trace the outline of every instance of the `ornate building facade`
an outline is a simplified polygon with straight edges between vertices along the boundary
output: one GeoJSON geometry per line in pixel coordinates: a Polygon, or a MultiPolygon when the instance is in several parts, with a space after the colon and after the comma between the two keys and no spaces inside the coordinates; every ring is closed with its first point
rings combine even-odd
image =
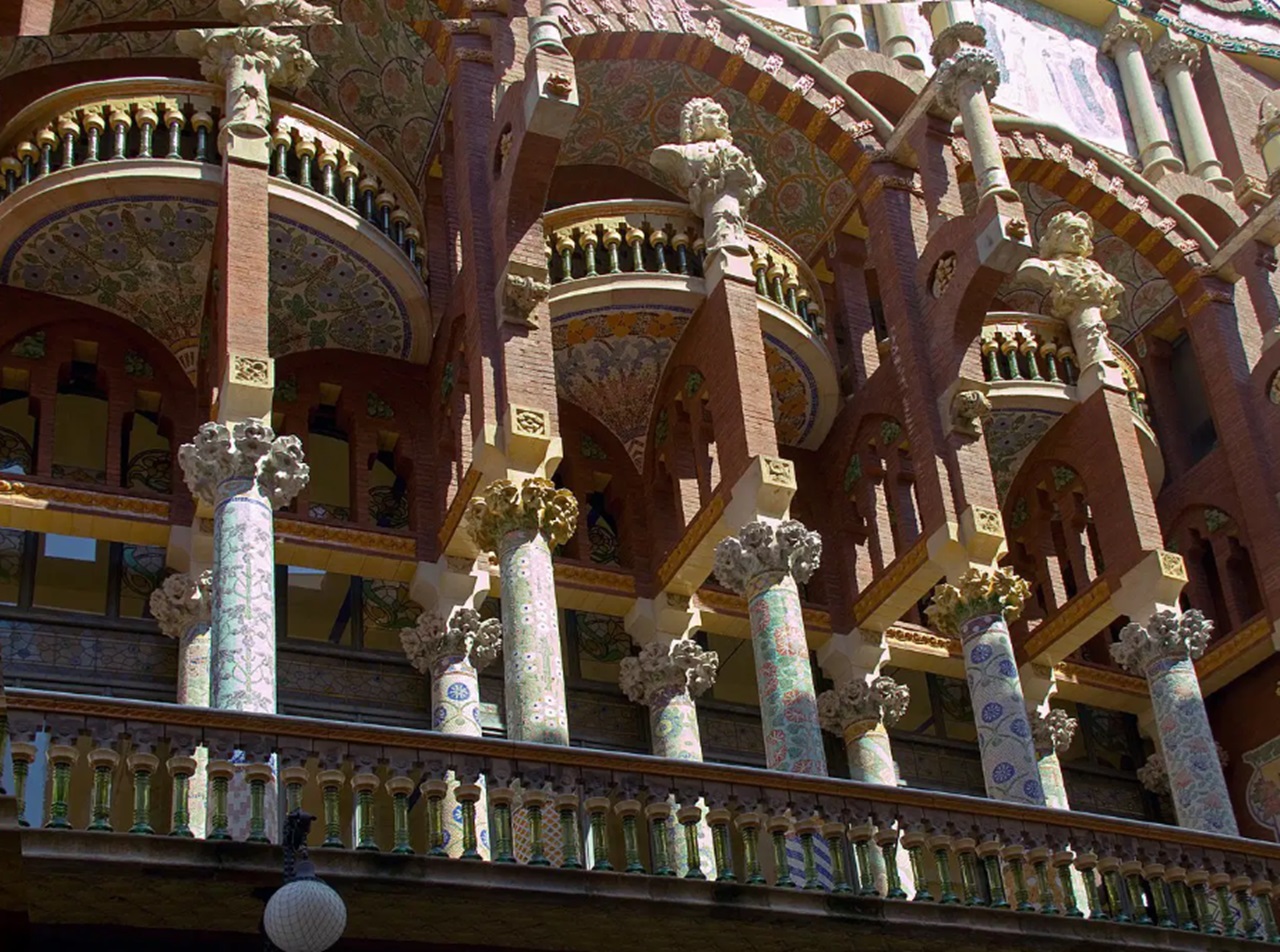
{"type": "Polygon", "coordinates": [[[1280,6],[1273,0],[974,0],[797,6],[701,0],[9,0],[0,18],[0,929],[22,948],[262,948],[263,903],[279,883],[283,817],[312,813],[311,860],[347,905],[341,949],[779,947],[792,940],[860,949],[1231,949],[1280,940],[1280,276],[1280,6]]]}

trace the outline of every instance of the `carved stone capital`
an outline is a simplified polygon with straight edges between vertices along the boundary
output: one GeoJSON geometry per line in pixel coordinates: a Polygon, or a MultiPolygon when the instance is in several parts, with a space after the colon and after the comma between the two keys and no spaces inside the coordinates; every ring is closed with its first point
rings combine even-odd
{"type": "MultiPolygon", "coordinates": [[[[279,34],[259,26],[247,26],[230,29],[192,29],[179,32],[176,38],[182,52],[200,60],[202,73],[209,82],[228,83],[237,79],[243,82],[252,82],[254,77],[261,77],[261,89],[274,85],[284,88],[302,88],[316,67],[315,61],[303,45],[300,36],[279,34]]],[[[234,121],[229,115],[226,121],[234,121]]]]}
{"type": "Polygon", "coordinates": [[[713,571],[721,583],[740,594],[746,594],[752,580],[764,574],[791,574],[800,585],[807,582],[819,565],[822,547],[821,537],[796,520],[785,520],[778,523],[755,521],[744,526],[738,535],[724,539],[716,546],[713,571]]]}
{"type": "Polygon", "coordinates": [[[208,569],[197,577],[184,573],[170,575],[150,596],[149,607],[162,633],[172,638],[180,639],[194,626],[208,623],[210,619],[212,573],[208,569]]]}
{"type": "Polygon", "coordinates": [[[822,728],[840,736],[848,726],[861,722],[875,721],[890,726],[898,721],[906,712],[910,699],[909,688],[886,676],[878,676],[869,683],[859,678],[850,679],[823,693],[817,698],[819,718],[822,728]]]}
{"type": "Polygon", "coordinates": [[[276,437],[271,427],[257,421],[243,421],[230,426],[210,421],[201,426],[192,442],[180,447],[177,456],[192,494],[212,506],[219,501],[219,486],[230,480],[254,480],[275,509],[288,505],[309,481],[309,466],[305,463],[301,442],[294,436],[276,437]]]}
{"type": "Polygon", "coordinates": [[[1148,60],[1148,67],[1154,75],[1161,76],[1169,69],[1180,66],[1193,70],[1196,68],[1201,52],[1199,45],[1182,35],[1170,30],[1153,45],[1148,60]]]}
{"type": "Polygon", "coordinates": [[[541,532],[551,546],[563,543],[572,535],[577,523],[578,502],[570,491],[556,488],[551,481],[540,477],[524,479],[519,485],[507,480],[496,480],[485,489],[482,495],[472,499],[467,508],[469,530],[477,546],[484,552],[496,552],[503,535],[517,531],[541,532]]]}
{"type": "Polygon", "coordinates": [[[990,400],[980,389],[964,389],[956,392],[951,405],[951,420],[953,429],[962,434],[974,437],[982,436],[983,423],[991,417],[992,407],[990,400]]]}
{"type": "Polygon", "coordinates": [[[1106,28],[1100,50],[1105,54],[1114,56],[1118,47],[1130,42],[1134,44],[1145,53],[1152,46],[1152,33],[1144,23],[1131,14],[1125,15],[1118,11],[1112,17],[1106,28]]]}
{"type": "Polygon", "coordinates": [[[478,672],[496,660],[502,649],[502,623],[496,619],[481,620],[479,613],[471,608],[458,608],[445,621],[438,612],[424,612],[420,614],[414,627],[402,629],[400,637],[405,654],[415,669],[424,674],[431,674],[442,660],[462,658],[478,672]]]}
{"type": "Polygon", "coordinates": [[[959,113],[961,100],[968,94],[968,89],[981,89],[989,99],[994,97],[999,85],[1000,77],[998,60],[991,51],[976,46],[963,46],[939,66],[934,81],[938,92],[937,103],[940,108],[952,115],[959,113]]]}
{"type": "Polygon", "coordinates": [[[941,67],[943,63],[962,49],[968,47],[982,48],[986,46],[986,29],[971,21],[960,21],[944,28],[937,35],[930,48],[930,55],[935,67],[941,67]]]}
{"type": "Polygon", "coordinates": [[[503,293],[503,319],[509,322],[537,328],[534,312],[540,303],[546,300],[550,292],[550,284],[534,276],[515,273],[507,273],[503,293]]]}
{"type": "Polygon", "coordinates": [[[1051,753],[1062,754],[1069,748],[1078,727],[1078,720],[1069,716],[1063,709],[1051,708],[1042,714],[1037,714],[1031,718],[1032,737],[1038,756],[1046,756],[1051,753]]]}
{"type": "Polygon", "coordinates": [[[962,625],[973,618],[999,614],[1007,621],[1015,620],[1020,614],[1023,605],[1030,594],[1030,585],[1008,568],[987,569],[974,567],[968,570],[955,585],[947,583],[938,584],[934,591],[934,603],[926,610],[930,621],[945,633],[958,636],[962,625]]]}
{"type": "Polygon", "coordinates": [[[1144,677],[1151,664],[1162,661],[1196,660],[1204,654],[1213,630],[1213,623],[1199,611],[1194,609],[1180,614],[1172,609],[1162,609],[1151,616],[1146,625],[1131,622],[1121,630],[1119,640],[1110,647],[1113,660],[1131,673],[1144,677]]]}
{"type": "Polygon", "coordinates": [[[255,27],[288,26],[306,26],[324,24],[333,25],[341,22],[330,8],[322,4],[309,2],[305,0],[220,0],[218,8],[221,15],[229,21],[255,27]]]}
{"type": "Polygon", "coordinates": [[[696,698],[714,685],[719,662],[717,652],[703,650],[693,638],[681,637],[664,644],[656,641],[644,646],[637,657],[624,658],[620,664],[619,682],[622,689],[631,701],[648,706],[673,694],[687,691],[691,698],[696,698]]]}

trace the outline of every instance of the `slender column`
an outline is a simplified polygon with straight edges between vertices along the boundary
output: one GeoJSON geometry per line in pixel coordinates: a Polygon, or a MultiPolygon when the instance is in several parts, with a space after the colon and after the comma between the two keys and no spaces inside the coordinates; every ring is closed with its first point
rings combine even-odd
{"type": "Polygon", "coordinates": [[[865,31],[860,18],[859,4],[836,4],[818,6],[822,42],[819,52],[819,59],[824,60],[837,51],[843,49],[864,49],[866,45],[865,31]]]}
{"type": "Polygon", "coordinates": [[[1119,641],[1112,645],[1112,658],[1129,672],[1146,677],[1155,714],[1154,721],[1168,773],[1171,793],[1180,827],[1235,836],[1239,833],[1193,663],[1207,647],[1213,625],[1197,610],[1182,613],[1166,608],[1153,613],[1146,625],[1130,622],[1121,632],[1119,641]]]}
{"type": "Polygon", "coordinates": [[[507,480],[497,480],[469,504],[469,529],[476,544],[483,552],[497,552],[500,567],[507,736],[514,740],[569,745],[569,733],[551,551],[551,547],[568,540],[577,522],[578,504],[569,490],[557,490],[549,480],[533,476],[517,485],[507,480]]]}
{"type": "Polygon", "coordinates": [[[212,575],[212,616],[210,702],[213,708],[274,713],[276,703],[275,596],[273,511],[289,503],[310,478],[300,442],[295,436],[276,437],[270,427],[253,420],[228,425],[211,422],[202,425],[194,441],[179,448],[179,460],[192,493],[214,509],[214,567],[212,575]]]}
{"type": "Polygon", "coordinates": [[[910,698],[909,689],[886,676],[879,676],[869,681],[857,678],[844,681],[834,689],[823,692],[818,698],[818,713],[822,728],[843,738],[848,758],[850,777],[857,781],[897,786],[898,778],[886,727],[896,722],[906,711],[910,698]]]}
{"type": "Polygon", "coordinates": [[[1223,175],[1222,165],[1217,157],[1192,76],[1200,55],[1200,46],[1170,29],[1152,48],[1149,65],[1153,74],[1163,79],[1170,97],[1188,172],[1224,191],[1231,191],[1234,183],[1223,175]]]}
{"type": "Polygon", "coordinates": [[[737,537],[730,537],[717,544],[713,569],[720,582],[747,598],[761,707],[767,768],[786,772],[825,775],[827,770],[817,709],[816,697],[797,584],[805,584],[819,565],[822,539],[795,520],[776,522],[754,521],[744,526],[737,537]]]}
{"type": "Polygon", "coordinates": [[[1183,166],[1173,152],[1165,122],[1156,100],[1144,60],[1144,53],[1150,48],[1152,40],[1150,29],[1132,14],[1117,10],[1108,21],[1101,52],[1111,55],[1117,63],[1127,107],[1139,150],[1139,159],[1143,176],[1155,182],[1169,172],[1182,172],[1183,166]]]}
{"type": "Polygon", "coordinates": [[[1044,712],[1031,714],[1031,727],[1046,806],[1064,810],[1070,809],[1060,762],[1059,755],[1069,749],[1079,722],[1060,709],[1051,708],[1044,712]]]}
{"type": "Polygon", "coordinates": [[[1027,583],[1008,569],[969,568],[956,584],[941,584],[935,589],[933,605],[928,609],[929,618],[945,632],[960,637],[974,714],[987,793],[994,799],[1043,805],[1045,800],[1029,723],[1026,716],[1024,696],[1006,621],[1016,619],[1030,591],[1027,583]]]}
{"type": "Polygon", "coordinates": [[[665,643],[654,641],[644,646],[638,656],[623,659],[620,668],[620,686],[629,699],[647,707],[650,713],[652,752],[655,756],[679,760],[702,761],[702,753],[695,699],[714,684],[718,661],[716,653],[703,650],[691,637],[680,637],[665,643]]]}
{"type": "Polygon", "coordinates": [[[1263,98],[1259,108],[1259,121],[1254,141],[1263,159],[1265,169],[1268,175],[1267,188],[1272,195],[1280,192],[1280,94],[1274,91],[1263,98]]]}
{"type": "Polygon", "coordinates": [[[889,2],[869,5],[875,22],[879,43],[879,51],[901,65],[909,69],[923,70],[924,63],[916,51],[916,43],[907,28],[907,22],[897,4],[889,2]]]}

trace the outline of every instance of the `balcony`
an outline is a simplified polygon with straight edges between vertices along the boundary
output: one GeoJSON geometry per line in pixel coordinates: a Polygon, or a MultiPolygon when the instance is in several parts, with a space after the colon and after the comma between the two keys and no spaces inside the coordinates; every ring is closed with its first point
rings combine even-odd
{"type": "Polygon", "coordinates": [[[246,837],[281,806],[298,805],[320,817],[311,838],[319,873],[343,894],[350,911],[347,937],[354,942],[418,940],[429,916],[433,944],[641,950],[706,942],[708,948],[765,947],[771,927],[805,929],[806,941],[875,950],[904,948],[974,952],[1034,933],[1037,949],[1244,949],[1241,934],[1277,941],[1270,895],[1280,862],[1280,846],[1144,823],[918,790],[600,751],[542,746],[394,728],[11,689],[6,696],[13,751],[28,767],[24,829],[15,829],[11,805],[0,814],[0,839],[19,843],[32,927],[38,930],[107,923],[116,928],[191,930],[191,903],[200,902],[202,928],[219,934],[218,949],[248,947],[260,910],[255,891],[278,883],[278,852],[246,837]],[[180,809],[190,756],[207,748],[211,774],[244,791],[246,766],[218,762],[237,749],[253,764],[276,752],[283,804],[270,795],[261,815],[239,794],[228,819],[217,783],[208,793],[209,842],[168,834],[187,820],[180,809]],[[456,773],[457,842],[445,842],[447,771],[456,773]],[[89,884],[112,881],[109,918],[89,884]]]}

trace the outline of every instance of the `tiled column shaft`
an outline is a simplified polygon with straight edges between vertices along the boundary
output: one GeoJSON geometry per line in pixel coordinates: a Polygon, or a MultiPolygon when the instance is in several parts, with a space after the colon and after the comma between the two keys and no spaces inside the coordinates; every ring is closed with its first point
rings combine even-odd
{"type": "Polygon", "coordinates": [[[870,680],[855,677],[822,694],[818,699],[819,715],[823,728],[843,738],[848,759],[850,778],[858,781],[896,786],[898,779],[886,725],[895,723],[905,712],[911,698],[908,688],[887,677],[880,676],[870,680]]]}
{"type": "Polygon", "coordinates": [[[759,692],[767,768],[786,772],[825,775],[827,770],[797,582],[807,582],[817,567],[821,552],[821,538],[798,522],[789,520],[778,523],[759,521],[746,524],[737,537],[728,537],[717,546],[714,571],[722,583],[747,597],[759,692]]]}

